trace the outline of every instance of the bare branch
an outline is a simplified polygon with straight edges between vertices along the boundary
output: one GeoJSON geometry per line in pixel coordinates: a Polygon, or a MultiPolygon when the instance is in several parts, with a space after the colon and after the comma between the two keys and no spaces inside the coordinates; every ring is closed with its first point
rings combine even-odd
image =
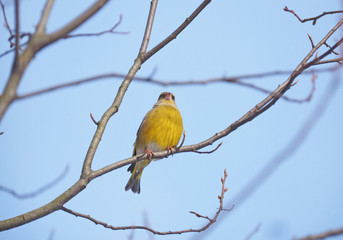
{"type": "Polygon", "coordinates": [[[201,154],[210,154],[217,150],[222,144],[222,142],[220,142],[217,146],[217,147],[210,151],[202,151],[194,150],[194,152],[201,154]]]}
{"type": "Polygon", "coordinates": [[[90,115],[90,116],[92,120],[95,125],[98,125],[98,121],[95,120],[91,112],[90,115]]]}
{"type": "Polygon", "coordinates": [[[46,43],[43,45],[47,45],[55,41],[65,37],[67,35],[78,27],[85,22],[92,16],[102,8],[109,0],[98,0],[84,12],[69,23],[60,29],[51,34],[49,34],[46,43]]]}
{"type": "Polygon", "coordinates": [[[313,21],[312,24],[315,25],[318,19],[326,15],[332,14],[343,13],[343,10],[337,11],[324,12],[321,14],[315,17],[305,19],[301,19],[294,11],[295,10],[290,10],[286,5],[284,8],[284,11],[289,12],[291,12],[299,21],[303,23],[309,21],[313,21]]]}
{"type": "Polygon", "coordinates": [[[44,8],[41,18],[38,23],[36,29],[36,33],[45,33],[46,31],[46,26],[51,10],[54,3],[54,0],[47,0],[47,1],[44,8]]]}
{"type": "Polygon", "coordinates": [[[82,37],[87,37],[100,36],[108,33],[115,34],[129,34],[129,32],[125,32],[113,31],[121,24],[123,17],[121,13],[118,21],[114,26],[107,30],[96,33],[89,33],[73,34],[69,34],[64,37],[65,38],[82,37]]]}
{"type": "MultiPolygon", "coordinates": [[[[343,61],[343,58],[338,58],[334,59],[327,60],[321,61],[319,61],[313,64],[316,65],[331,63],[334,63],[343,64],[341,61],[343,61]]],[[[334,51],[333,52],[334,54],[334,51]]]]}
{"type": "Polygon", "coordinates": [[[2,0],[0,0],[0,3],[2,10],[5,23],[5,26],[9,33],[9,34],[11,38],[14,34],[13,34],[11,29],[8,23],[8,21],[6,15],[4,4],[3,5],[2,0]]]}
{"type": "Polygon", "coordinates": [[[15,191],[6,187],[0,185],[0,191],[2,191],[8,193],[14,197],[20,199],[32,198],[37,196],[37,195],[41,194],[47,190],[48,190],[51,188],[63,179],[66,175],[69,170],[69,166],[67,165],[63,171],[62,173],[49,183],[30,193],[24,193],[22,194],[18,193],[15,191]]]}
{"type": "Polygon", "coordinates": [[[298,240],[319,240],[340,235],[343,235],[343,228],[338,228],[340,229],[331,230],[323,232],[318,234],[312,235],[310,235],[306,237],[300,238],[295,238],[298,240]]]}
{"type": "MultiPolygon", "coordinates": [[[[316,64],[317,63],[322,59],[329,55],[329,54],[333,53],[336,48],[343,43],[343,36],[337,43],[330,48],[326,52],[319,56],[317,56],[311,61],[307,63],[304,67],[307,68],[311,66],[316,64]]],[[[343,18],[336,27],[337,26],[338,26],[337,28],[343,25],[343,18]]],[[[325,42],[325,41],[321,43],[322,44],[326,43],[325,42]]]]}
{"type": "Polygon", "coordinates": [[[67,208],[63,206],[60,209],[64,211],[77,217],[79,217],[87,219],[91,221],[97,225],[101,225],[106,228],[113,230],[130,230],[139,229],[146,230],[154,234],[159,235],[167,235],[180,234],[194,232],[201,232],[205,230],[210,226],[215,223],[218,217],[223,210],[224,210],[223,205],[224,197],[225,193],[228,189],[229,188],[225,188],[225,184],[228,174],[227,176],[226,168],[224,171],[224,176],[225,177],[221,178],[222,186],[221,194],[218,196],[219,202],[219,206],[218,211],[217,211],[212,219],[207,216],[206,217],[193,211],[189,212],[200,218],[204,218],[208,220],[209,221],[206,225],[201,228],[197,229],[190,229],[175,231],[167,231],[165,232],[153,230],[152,228],[145,226],[120,226],[118,227],[110,225],[109,224],[102,221],[100,221],[88,215],[76,212],[67,208]]]}
{"type": "Polygon", "coordinates": [[[176,30],[160,43],[150,50],[143,56],[142,57],[142,62],[144,62],[161,49],[178,36],[178,34],[182,32],[197,16],[211,1],[212,0],[204,0],[194,12],[187,18],[186,19],[176,30]]]}
{"type": "Polygon", "coordinates": [[[15,34],[15,62],[19,61],[18,60],[18,58],[20,47],[20,36],[19,38],[20,32],[20,21],[19,10],[20,6],[19,4],[19,0],[15,0],[15,27],[16,25],[15,34]]]}
{"type": "Polygon", "coordinates": [[[313,42],[312,38],[308,32],[307,34],[311,43],[312,48],[316,47],[315,46],[313,42]]]}
{"type": "Polygon", "coordinates": [[[183,137],[181,142],[179,146],[176,147],[176,150],[178,150],[183,146],[185,139],[185,135],[186,137],[185,129],[183,132],[183,137]]]}
{"type": "MultiPolygon", "coordinates": [[[[65,39],[69,38],[78,37],[86,37],[99,36],[103,35],[107,33],[118,34],[129,34],[129,32],[124,32],[114,31],[115,28],[121,23],[122,19],[122,15],[120,15],[120,20],[111,28],[107,30],[101,32],[93,33],[89,33],[73,34],[69,34],[64,37],[65,39]]],[[[0,58],[14,51],[16,49],[10,49],[0,54],[0,58]]],[[[30,38],[32,34],[30,33],[25,33],[21,35],[21,39],[24,36],[29,36],[30,38]]],[[[20,44],[20,48],[27,45],[28,44],[28,40],[27,42],[20,44]]],[[[13,45],[15,45],[11,43],[11,47],[13,45]]],[[[15,36],[11,37],[14,38],[14,37],[15,36]]]]}
{"type": "MultiPolygon", "coordinates": [[[[326,47],[331,48],[331,46],[325,42],[324,44],[326,47]]],[[[341,55],[337,52],[333,51],[332,53],[334,53],[336,55],[341,55]]]]}
{"type": "MultiPolygon", "coordinates": [[[[151,77],[134,77],[134,81],[146,82],[163,86],[173,86],[196,85],[203,85],[217,83],[221,82],[237,84],[246,87],[265,93],[270,94],[272,91],[255,85],[255,84],[243,82],[243,80],[255,78],[261,78],[274,76],[281,75],[288,75],[292,73],[292,71],[271,71],[273,72],[255,73],[257,74],[240,75],[229,77],[221,77],[202,80],[165,81],[165,80],[152,79],[151,77]]],[[[23,99],[34,96],[69,87],[104,79],[109,78],[117,78],[121,79],[125,78],[125,74],[115,73],[110,73],[106,74],[103,74],[78,80],[72,81],[54,86],[39,90],[17,96],[17,99],[23,99]]],[[[338,69],[338,67],[331,67],[324,69],[316,69],[309,71],[305,71],[301,74],[313,74],[313,72],[329,72],[334,71],[338,69]]],[[[281,97],[285,100],[293,102],[304,102],[301,100],[293,99],[286,96],[281,97]]],[[[337,58],[336,61],[332,60],[326,60],[329,62],[334,62],[342,60],[337,58]]],[[[315,64],[325,63],[324,61],[320,61],[315,64]]]]}
{"type": "MultiPolygon", "coordinates": [[[[12,48],[0,54],[0,58],[6,55],[15,51],[15,48],[12,48]]],[[[20,50],[23,46],[27,45],[28,42],[27,42],[20,44],[20,50]]],[[[10,43],[10,47],[13,47],[14,44],[11,42],[10,43]]],[[[10,37],[9,41],[11,39],[10,37]]]]}
{"type": "Polygon", "coordinates": [[[150,9],[146,26],[145,31],[139,52],[139,54],[145,54],[147,49],[150,38],[151,33],[154,19],[157,6],[158,2],[158,0],[151,0],[150,7],[150,9]]]}

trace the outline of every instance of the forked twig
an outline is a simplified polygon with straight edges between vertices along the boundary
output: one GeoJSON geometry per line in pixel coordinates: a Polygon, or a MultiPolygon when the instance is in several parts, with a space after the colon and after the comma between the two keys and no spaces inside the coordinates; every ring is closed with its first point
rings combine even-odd
{"type": "Polygon", "coordinates": [[[343,13],[343,10],[336,11],[324,12],[321,14],[315,17],[305,19],[301,19],[295,12],[294,10],[290,10],[286,5],[284,8],[284,11],[289,12],[291,12],[299,21],[303,23],[309,21],[313,21],[312,24],[315,25],[318,19],[326,15],[332,14],[343,13]]]}
{"type": "Polygon", "coordinates": [[[118,21],[114,26],[107,30],[102,31],[97,33],[87,33],[73,34],[69,34],[64,37],[66,40],[66,38],[83,37],[87,37],[100,36],[108,33],[117,34],[129,34],[129,32],[127,32],[113,31],[121,24],[123,17],[121,13],[118,21]]]}

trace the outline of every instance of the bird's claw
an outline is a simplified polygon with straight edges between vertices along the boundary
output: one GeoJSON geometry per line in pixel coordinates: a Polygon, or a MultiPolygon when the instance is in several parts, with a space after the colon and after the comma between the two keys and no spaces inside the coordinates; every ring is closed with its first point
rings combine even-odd
{"type": "Polygon", "coordinates": [[[145,153],[146,153],[149,160],[151,160],[151,157],[155,155],[154,154],[147,146],[145,149],[145,153]]]}

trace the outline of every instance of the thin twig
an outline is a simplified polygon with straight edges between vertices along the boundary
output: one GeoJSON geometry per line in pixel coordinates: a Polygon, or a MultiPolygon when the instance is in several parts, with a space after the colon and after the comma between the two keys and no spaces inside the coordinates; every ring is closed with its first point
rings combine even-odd
{"type": "Polygon", "coordinates": [[[189,211],[189,213],[193,214],[197,217],[206,219],[210,221],[212,221],[214,220],[208,217],[209,216],[204,216],[200,214],[193,211],[189,211]]]}
{"type": "Polygon", "coordinates": [[[294,11],[295,10],[290,10],[286,5],[284,8],[284,11],[289,12],[291,12],[299,21],[303,23],[309,21],[313,21],[312,24],[315,25],[318,19],[326,15],[332,14],[343,13],[343,10],[336,11],[324,12],[321,14],[315,17],[305,19],[301,19],[294,11]]]}
{"type": "MultiPolygon", "coordinates": [[[[129,32],[124,32],[114,31],[114,29],[118,26],[121,21],[121,18],[113,27],[107,30],[101,32],[93,33],[88,33],[74,34],[70,34],[62,38],[64,38],[64,39],[76,37],[86,37],[99,36],[103,35],[107,33],[120,34],[129,34],[129,32]]],[[[12,48],[0,54],[0,58],[16,50],[12,48]]],[[[21,35],[21,39],[24,36],[28,35],[29,37],[33,34],[29,33],[26,33],[21,35]]],[[[28,44],[28,40],[27,42],[20,44],[20,48],[27,45],[28,44]]]]}
{"type": "Polygon", "coordinates": [[[158,231],[146,226],[118,226],[118,227],[110,225],[109,224],[102,221],[100,221],[88,215],[76,212],[63,206],[60,209],[64,211],[77,217],[79,217],[87,219],[98,225],[101,225],[106,228],[113,230],[130,230],[139,229],[146,230],[154,234],[159,235],[170,235],[187,233],[194,232],[201,232],[205,230],[209,227],[216,222],[217,219],[220,214],[224,209],[223,208],[224,196],[228,189],[228,188],[225,187],[225,183],[228,175],[227,174],[226,169],[224,169],[224,177],[221,178],[222,186],[221,193],[218,197],[219,201],[219,207],[213,218],[206,217],[193,211],[189,212],[200,218],[204,218],[208,220],[209,222],[205,225],[202,227],[198,229],[190,229],[174,231],[165,231],[167,232],[158,231]]]}
{"type": "MultiPolygon", "coordinates": [[[[325,42],[324,44],[326,47],[331,48],[331,46],[325,42]]],[[[333,51],[332,53],[334,53],[336,55],[341,55],[337,52],[333,51]]]]}
{"type": "Polygon", "coordinates": [[[11,189],[0,185],[0,191],[8,193],[14,197],[20,199],[32,198],[37,196],[37,195],[41,194],[47,190],[51,189],[51,188],[59,182],[65,177],[69,170],[69,165],[67,165],[63,171],[62,173],[49,183],[30,193],[18,193],[15,191],[11,189]]]}
{"type": "Polygon", "coordinates": [[[15,34],[16,38],[15,39],[15,61],[17,62],[19,58],[20,42],[20,37],[19,39],[20,31],[20,18],[19,14],[20,14],[19,8],[20,8],[19,0],[15,0],[15,27],[16,25],[15,34]]]}
{"type": "Polygon", "coordinates": [[[150,37],[154,20],[156,10],[158,2],[158,0],[152,0],[150,4],[150,9],[146,25],[145,31],[139,52],[140,56],[141,55],[145,54],[150,40],[150,37]]]}
{"type": "Polygon", "coordinates": [[[9,33],[10,37],[11,37],[15,34],[13,34],[8,22],[6,15],[4,3],[3,5],[2,0],[0,0],[0,3],[2,10],[5,23],[5,26],[9,33]]]}
{"type": "Polygon", "coordinates": [[[95,120],[91,112],[90,115],[90,116],[94,124],[97,125],[99,124],[98,121],[95,120]]]}
{"type": "Polygon", "coordinates": [[[176,150],[179,150],[183,145],[185,140],[186,134],[184,129],[183,133],[183,137],[181,142],[179,146],[176,147],[176,150]]]}
{"type": "Polygon", "coordinates": [[[315,46],[313,42],[312,38],[308,32],[307,34],[311,43],[312,48],[316,47],[315,46]]]}
{"type": "Polygon", "coordinates": [[[222,144],[222,142],[220,142],[217,146],[217,147],[210,151],[202,151],[194,150],[194,152],[201,154],[210,154],[217,150],[222,144]]]}
{"type": "MultiPolygon", "coordinates": [[[[311,61],[304,65],[305,68],[307,68],[314,65],[320,61],[320,60],[324,58],[335,51],[333,50],[335,49],[340,45],[343,43],[343,37],[338,41],[328,50],[319,56],[317,56],[311,61]]],[[[343,19],[339,22],[339,26],[343,25],[343,19]]]]}
{"type": "Polygon", "coordinates": [[[129,32],[127,32],[113,31],[121,24],[123,17],[121,13],[118,21],[114,26],[107,30],[102,31],[97,33],[87,33],[73,34],[69,34],[64,37],[65,38],[83,37],[87,37],[100,36],[108,33],[113,34],[129,34],[129,32]]]}
{"type": "MultiPolygon", "coordinates": [[[[10,53],[15,52],[15,48],[12,48],[0,54],[0,58],[10,53]]],[[[24,46],[26,46],[28,42],[28,41],[20,44],[20,49],[24,46]]],[[[13,47],[13,43],[10,43],[10,47],[13,47]]]]}
{"type": "Polygon", "coordinates": [[[343,61],[343,58],[335,58],[337,59],[333,59],[327,60],[319,61],[313,64],[316,65],[331,63],[335,63],[335,62],[339,64],[343,64],[341,61],[343,61]]]}

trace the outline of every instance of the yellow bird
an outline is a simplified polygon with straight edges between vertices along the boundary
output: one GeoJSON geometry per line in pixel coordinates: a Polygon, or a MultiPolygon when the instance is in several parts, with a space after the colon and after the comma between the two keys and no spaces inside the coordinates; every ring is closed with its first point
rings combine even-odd
{"type": "Polygon", "coordinates": [[[153,107],[145,116],[137,132],[137,135],[133,151],[133,156],[147,153],[148,158],[132,164],[128,169],[132,174],[125,188],[126,191],[130,189],[135,193],[140,193],[140,181],[143,170],[151,161],[151,157],[153,153],[169,149],[177,145],[181,137],[183,129],[182,117],[175,103],[175,96],[169,92],[162,92],[159,97],[158,100],[153,107]]]}

